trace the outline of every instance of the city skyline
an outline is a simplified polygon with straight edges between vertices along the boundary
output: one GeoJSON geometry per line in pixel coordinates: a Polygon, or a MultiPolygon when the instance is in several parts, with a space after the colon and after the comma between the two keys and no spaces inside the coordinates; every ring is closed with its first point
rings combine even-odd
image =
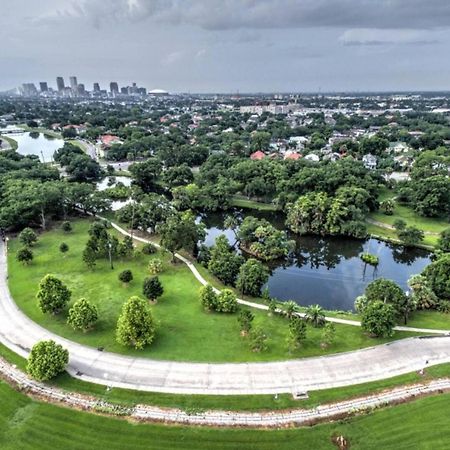
{"type": "Polygon", "coordinates": [[[78,2],[47,0],[37,3],[24,0],[5,0],[0,26],[3,43],[1,61],[0,91],[11,89],[23,83],[53,80],[54,74],[78,72],[87,87],[98,81],[104,89],[113,80],[125,86],[132,80],[149,89],[159,88],[174,92],[293,92],[450,90],[450,66],[446,51],[450,42],[450,4],[441,0],[426,2],[398,0],[394,1],[306,0],[215,1],[194,0],[186,1],[114,0],[106,3],[95,0],[78,2]]]}

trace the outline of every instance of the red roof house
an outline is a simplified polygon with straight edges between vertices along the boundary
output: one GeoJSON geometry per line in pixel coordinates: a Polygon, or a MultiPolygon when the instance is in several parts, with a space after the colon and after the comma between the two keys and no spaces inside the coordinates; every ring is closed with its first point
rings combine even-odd
{"type": "Polygon", "coordinates": [[[256,151],[250,155],[250,159],[253,160],[260,160],[264,159],[266,155],[261,151],[256,151]]]}

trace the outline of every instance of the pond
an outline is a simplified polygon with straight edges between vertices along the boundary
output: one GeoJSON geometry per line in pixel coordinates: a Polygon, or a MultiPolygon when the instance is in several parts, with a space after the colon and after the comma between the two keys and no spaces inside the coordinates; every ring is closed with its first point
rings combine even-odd
{"type": "Polygon", "coordinates": [[[53,137],[36,132],[27,132],[11,136],[18,144],[17,152],[23,155],[36,155],[40,157],[41,162],[49,162],[53,161],[53,155],[55,151],[63,146],[64,142],[62,139],[53,138],[53,137]]]}
{"type": "MultiPolygon", "coordinates": [[[[112,177],[105,177],[104,179],[97,183],[96,187],[98,191],[103,191],[108,188],[113,187],[120,183],[128,187],[131,186],[132,179],[130,177],[122,176],[114,176],[112,177]]],[[[125,200],[116,200],[112,201],[111,206],[112,211],[116,211],[120,209],[124,206],[131,202],[130,198],[125,200]]]]}
{"type": "MultiPolygon", "coordinates": [[[[289,236],[297,242],[295,251],[285,259],[270,263],[271,274],[267,286],[271,296],[284,301],[293,300],[300,305],[305,306],[317,303],[329,310],[353,311],[354,299],[363,293],[368,283],[377,278],[384,277],[394,281],[406,290],[409,277],[422,271],[430,262],[430,253],[420,249],[410,249],[373,239],[360,240],[342,237],[327,237],[307,236],[299,237],[289,236]],[[359,255],[365,251],[379,256],[379,265],[375,268],[362,262],[359,255]]],[[[224,214],[210,213],[201,215],[199,219],[205,224],[207,233],[205,243],[209,246],[213,245],[216,237],[221,234],[225,234],[232,245],[235,241],[234,232],[223,226],[224,214]]],[[[280,214],[251,212],[251,215],[265,218],[279,228],[283,228],[283,218],[280,214]]]]}

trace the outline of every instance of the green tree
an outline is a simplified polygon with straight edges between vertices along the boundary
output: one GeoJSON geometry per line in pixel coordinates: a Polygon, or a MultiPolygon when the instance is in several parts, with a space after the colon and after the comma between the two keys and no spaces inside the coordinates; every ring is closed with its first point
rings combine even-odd
{"type": "Polygon", "coordinates": [[[266,351],[268,347],[267,344],[267,336],[261,327],[255,327],[250,331],[249,338],[249,343],[251,351],[256,352],[261,352],[266,351]]]}
{"type": "Polygon", "coordinates": [[[146,244],[144,244],[141,250],[142,253],[146,255],[148,255],[153,254],[157,252],[157,248],[154,244],[148,243],[146,244]]]}
{"type": "Polygon", "coordinates": [[[252,312],[247,309],[243,309],[245,310],[241,310],[238,316],[238,321],[240,326],[241,334],[242,335],[244,336],[248,334],[252,327],[252,323],[254,319],[254,316],[252,312]]]}
{"type": "Polygon", "coordinates": [[[409,316],[415,309],[415,303],[412,297],[406,295],[404,291],[393,281],[382,278],[370,282],[367,287],[365,293],[368,302],[380,301],[392,305],[398,316],[403,318],[405,325],[409,316]]]}
{"type": "Polygon", "coordinates": [[[205,310],[210,311],[215,310],[217,306],[217,295],[211,285],[207,284],[207,285],[201,287],[199,292],[200,296],[200,301],[202,305],[205,310]]]}
{"type": "Polygon", "coordinates": [[[381,302],[383,301],[375,300],[377,301],[370,302],[364,310],[361,317],[361,325],[363,330],[375,337],[388,337],[392,336],[395,322],[396,313],[392,305],[381,302]]]}
{"type": "Polygon", "coordinates": [[[413,226],[409,226],[402,230],[397,233],[399,238],[403,243],[404,245],[408,247],[416,245],[420,243],[424,240],[424,232],[421,230],[413,226]]]}
{"type": "Polygon", "coordinates": [[[159,296],[160,297],[163,294],[164,290],[162,285],[158,277],[154,276],[155,277],[149,277],[145,278],[143,285],[143,293],[145,297],[151,301],[155,302],[159,296]]]}
{"type": "Polygon", "coordinates": [[[335,340],[336,330],[335,324],[331,322],[327,322],[324,327],[322,332],[321,339],[321,343],[322,347],[327,347],[333,344],[334,340],[335,340]]]}
{"type": "Polygon", "coordinates": [[[62,242],[59,247],[60,252],[64,254],[69,251],[69,247],[67,243],[63,242],[62,242]]]}
{"type": "Polygon", "coordinates": [[[240,268],[244,261],[243,257],[237,254],[233,250],[229,244],[225,235],[221,235],[216,238],[215,245],[211,248],[210,255],[210,259],[208,265],[208,270],[221,281],[225,284],[230,285],[234,285],[239,272],[240,268]]]}
{"type": "Polygon", "coordinates": [[[119,256],[124,257],[131,257],[133,254],[134,250],[133,239],[129,236],[125,236],[122,242],[119,243],[117,251],[119,256]]]}
{"type": "Polygon", "coordinates": [[[95,267],[96,263],[96,256],[95,252],[91,246],[86,246],[86,247],[83,252],[82,257],[83,262],[85,263],[88,268],[92,270],[95,267]]]}
{"type": "Polygon", "coordinates": [[[445,253],[450,253],[450,227],[442,231],[438,240],[437,247],[438,250],[445,253]]]}
{"type": "Polygon", "coordinates": [[[155,258],[150,260],[147,267],[149,272],[151,275],[155,275],[163,271],[163,264],[161,259],[157,258],[155,258]]]}
{"type": "Polygon", "coordinates": [[[31,247],[34,243],[36,243],[38,239],[36,233],[30,228],[28,227],[23,229],[19,235],[19,240],[23,245],[27,247],[31,247]]]}
{"type": "Polygon", "coordinates": [[[293,301],[291,300],[284,303],[284,311],[287,318],[290,319],[298,310],[298,305],[293,301]]]}
{"type": "Polygon", "coordinates": [[[232,290],[228,289],[223,289],[217,296],[216,311],[226,313],[233,313],[237,311],[238,305],[236,296],[232,290]]]}
{"type": "Polygon", "coordinates": [[[69,359],[69,355],[68,351],[58,344],[51,340],[46,341],[41,341],[34,345],[28,358],[27,365],[27,371],[30,376],[37,380],[42,381],[50,380],[60,373],[64,371],[69,359]]]}
{"type": "Polygon", "coordinates": [[[316,304],[314,305],[310,305],[307,309],[305,315],[306,320],[311,323],[314,327],[320,327],[324,325],[325,323],[325,315],[323,309],[320,305],[316,304]]]}
{"type": "Polygon", "coordinates": [[[162,164],[158,159],[154,158],[150,158],[146,161],[141,163],[137,163],[130,165],[129,170],[132,175],[134,183],[138,186],[145,192],[151,192],[156,186],[157,180],[161,173],[162,169],[162,164]]]}
{"type": "Polygon", "coordinates": [[[425,269],[423,273],[427,279],[430,287],[440,300],[450,300],[450,254],[443,254],[440,258],[433,262],[428,266],[425,269]]]}
{"type": "Polygon", "coordinates": [[[393,199],[386,199],[380,203],[380,208],[386,216],[387,215],[392,215],[394,211],[395,205],[395,203],[393,199]]]}
{"type": "Polygon", "coordinates": [[[393,224],[394,229],[398,232],[400,232],[406,229],[407,223],[402,219],[396,219],[393,224]]]}
{"type": "Polygon", "coordinates": [[[175,262],[175,253],[183,248],[192,253],[196,247],[198,242],[205,238],[204,224],[196,224],[195,217],[191,211],[173,214],[159,228],[159,233],[161,237],[161,245],[172,253],[172,261],[175,262]]]}
{"type": "Polygon", "coordinates": [[[297,316],[291,316],[289,320],[289,324],[288,345],[289,351],[293,351],[299,348],[306,339],[306,322],[301,318],[297,316]]]}
{"type": "Polygon", "coordinates": [[[57,314],[64,308],[69,301],[71,296],[71,291],[59,279],[52,275],[48,274],[40,281],[37,297],[40,310],[44,313],[48,313],[57,314]]]}
{"type": "Polygon", "coordinates": [[[133,347],[137,349],[142,349],[153,342],[155,336],[156,328],[150,308],[146,301],[136,296],[129,298],[122,308],[117,325],[116,338],[118,343],[122,345],[133,347]]]}
{"type": "Polygon", "coordinates": [[[250,258],[240,267],[238,276],[236,286],[242,294],[254,296],[256,297],[260,295],[262,286],[266,283],[269,277],[268,269],[260,262],[256,259],[250,258]]]}
{"type": "Polygon", "coordinates": [[[16,256],[17,261],[21,262],[25,265],[27,265],[31,263],[33,259],[33,253],[30,248],[26,247],[23,247],[17,251],[16,256]]]}
{"type": "Polygon", "coordinates": [[[98,319],[98,314],[96,306],[92,304],[82,297],[81,299],[77,300],[69,310],[67,322],[73,329],[78,330],[85,332],[93,327],[93,326],[98,319]]]}
{"type": "Polygon", "coordinates": [[[61,226],[62,230],[66,233],[70,233],[72,230],[72,226],[70,222],[68,221],[64,221],[61,226]]]}
{"type": "Polygon", "coordinates": [[[437,307],[439,300],[436,295],[431,288],[427,279],[424,275],[414,275],[408,280],[408,284],[411,289],[413,301],[415,302],[417,309],[433,309],[437,307]]]}
{"type": "Polygon", "coordinates": [[[133,280],[133,275],[131,270],[127,269],[121,272],[118,277],[119,281],[127,285],[133,280]]]}

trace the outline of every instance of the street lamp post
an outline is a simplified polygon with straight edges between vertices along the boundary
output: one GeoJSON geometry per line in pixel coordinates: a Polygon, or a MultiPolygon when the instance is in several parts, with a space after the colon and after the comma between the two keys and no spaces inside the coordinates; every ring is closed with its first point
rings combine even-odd
{"type": "Polygon", "coordinates": [[[112,244],[109,240],[108,245],[109,255],[110,265],[110,266],[112,270],[114,269],[113,265],[112,256],[112,244]]]}

